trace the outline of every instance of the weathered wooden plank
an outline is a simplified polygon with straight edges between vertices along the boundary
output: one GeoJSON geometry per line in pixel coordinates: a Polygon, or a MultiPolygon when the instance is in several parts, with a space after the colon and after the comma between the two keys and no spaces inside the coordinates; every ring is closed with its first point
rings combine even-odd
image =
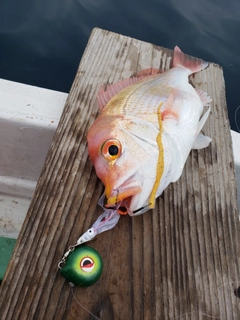
{"type": "MultiPolygon", "coordinates": [[[[240,249],[239,240],[240,232],[237,214],[236,185],[234,171],[230,131],[226,108],[224,80],[222,69],[217,65],[211,63],[209,67],[191,78],[192,83],[198,88],[206,90],[213,99],[213,105],[210,117],[203,131],[214,139],[208,149],[191,152],[182,176],[176,183],[171,185],[158,200],[155,209],[135,218],[123,217],[113,230],[99,235],[91,245],[99,251],[104,261],[104,271],[100,280],[90,288],[73,288],[77,300],[100,319],[233,319],[240,319],[240,300],[233,292],[240,287],[239,271],[240,249]]],[[[172,51],[120,35],[99,29],[94,29],[82,59],[50,149],[16,247],[1,288],[0,297],[1,304],[0,319],[94,319],[76,301],[70,292],[69,285],[60,275],[57,269],[57,265],[67,247],[74,242],[94,222],[101,212],[96,203],[103,191],[102,183],[97,179],[87,154],[86,141],[86,133],[97,115],[96,94],[101,84],[114,82],[132,75],[138,71],[152,66],[168,69],[171,63],[172,51]]]]}

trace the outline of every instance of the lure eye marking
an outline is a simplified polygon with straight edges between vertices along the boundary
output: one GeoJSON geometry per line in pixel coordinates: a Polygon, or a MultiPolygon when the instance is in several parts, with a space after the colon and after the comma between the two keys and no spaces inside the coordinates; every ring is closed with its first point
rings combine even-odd
{"type": "Polygon", "coordinates": [[[80,266],[82,270],[82,271],[90,273],[88,272],[91,272],[93,270],[95,265],[93,260],[90,257],[86,256],[88,257],[84,257],[80,262],[80,266]]]}

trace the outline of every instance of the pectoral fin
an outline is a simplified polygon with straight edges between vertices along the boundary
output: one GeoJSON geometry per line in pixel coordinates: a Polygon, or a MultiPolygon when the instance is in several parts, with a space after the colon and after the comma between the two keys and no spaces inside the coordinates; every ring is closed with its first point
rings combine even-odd
{"type": "Polygon", "coordinates": [[[172,89],[167,100],[165,107],[162,113],[161,112],[162,119],[163,121],[167,119],[174,119],[175,121],[179,121],[179,112],[183,103],[183,100],[181,92],[177,89],[172,89]]]}

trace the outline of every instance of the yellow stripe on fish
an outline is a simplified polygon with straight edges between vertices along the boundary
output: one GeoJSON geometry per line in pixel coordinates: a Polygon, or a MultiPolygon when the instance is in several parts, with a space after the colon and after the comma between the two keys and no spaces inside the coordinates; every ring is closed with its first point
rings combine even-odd
{"type": "Polygon", "coordinates": [[[162,133],[163,129],[162,122],[162,118],[160,110],[163,104],[162,101],[158,107],[158,116],[159,128],[159,132],[156,138],[159,150],[157,166],[156,171],[156,179],[151,192],[149,200],[149,208],[154,208],[155,204],[156,195],[158,188],[160,184],[161,179],[164,169],[164,150],[162,142],[162,133]]]}

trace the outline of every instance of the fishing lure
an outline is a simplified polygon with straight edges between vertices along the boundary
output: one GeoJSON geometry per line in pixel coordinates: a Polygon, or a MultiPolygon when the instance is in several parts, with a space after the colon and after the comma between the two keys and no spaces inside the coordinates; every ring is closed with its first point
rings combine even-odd
{"type": "Polygon", "coordinates": [[[103,212],[92,226],[92,227],[85,232],[77,241],[75,245],[69,247],[67,252],[63,256],[61,260],[58,265],[60,270],[60,274],[72,285],[83,287],[90,286],[99,280],[103,270],[103,262],[101,257],[99,253],[94,249],[88,246],[82,244],[91,240],[98,234],[111,229],[115,227],[119,220],[120,216],[118,212],[118,207],[110,209],[103,207],[104,195],[99,199],[99,205],[104,208],[104,212],[103,212]]]}
{"type": "Polygon", "coordinates": [[[61,261],[61,265],[64,261],[64,266],[62,268],[60,265],[60,272],[63,277],[70,283],[76,286],[85,287],[89,286],[95,283],[100,277],[102,273],[103,267],[103,262],[101,257],[98,252],[94,249],[90,247],[86,246],[81,246],[76,248],[72,246],[69,251],[63,256],[65,260],[61,261]]]}

